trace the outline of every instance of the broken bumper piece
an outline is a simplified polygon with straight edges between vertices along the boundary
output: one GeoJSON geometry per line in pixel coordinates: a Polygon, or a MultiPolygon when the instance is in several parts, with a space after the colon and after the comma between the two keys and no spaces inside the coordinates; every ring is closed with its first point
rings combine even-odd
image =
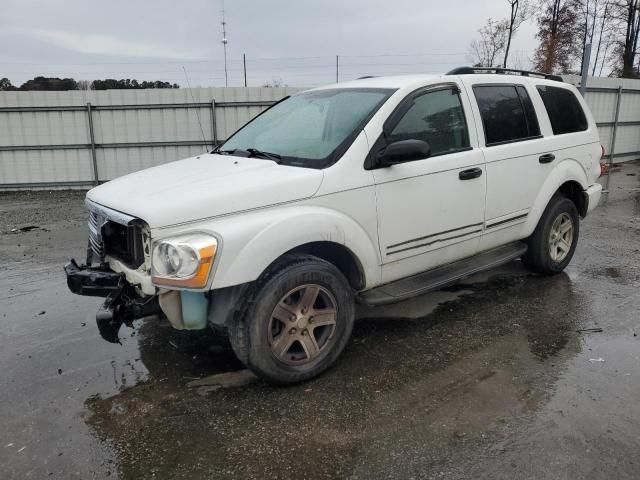
{"type": "Polygon", "coordinates": [[[120,343],[118,333],[123,323],[132,326],[132,320],[159,313],[160,309],[157,296],[142,297],[138,295],[133,287],[125,280],[123,275],[101,267],[78,266],[73,258],[64,268],[67,278],[68,287],[74,293],[81,295],[107,297],[97,313],[96,318],[97,325],[102,338],[111,343],[120,343]]]}
{"type": "Polygon", "coordinates": [[[64,267],[67,278],[67,284],[71,292],[80,295],[106,297],[122,289],[125,282],[123,275],[101,267],[96,268],[85,266],[78,266],[75,260],[71,259],[64,267]]]}

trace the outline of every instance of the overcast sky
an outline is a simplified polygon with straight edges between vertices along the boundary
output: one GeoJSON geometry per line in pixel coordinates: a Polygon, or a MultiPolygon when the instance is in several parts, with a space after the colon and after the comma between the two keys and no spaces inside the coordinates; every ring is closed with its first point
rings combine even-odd
{"type": "MultiPolygon", "coordinates": [[[[335,56],[339,55],[340,80],[345,80],[368,74],[384,74],[414,72],[440,72],[469,63],[468,46],[487,17],[501,18],[508,14],[508,0],[271,0],[225,0],[230,86],[242,85],[242,53],[247,55],[248,85],[259,85],[276,78],[293,87],[327,83],[335,81],[335,56]]],[[[70,77],[77,79],[113,78],[159,79],[186,85],[184,66],[192,86],[225,85],[221,24],[221,0],[111,0],[107,2],[86,0],[2,0],[0,19],[0,77],[7,77],[17,85],[36,75],[70,77]]],[[[533,24],[524,24],[513,42],[513,57],[522,68],[528,68],[536,44],[533,24]]]]}

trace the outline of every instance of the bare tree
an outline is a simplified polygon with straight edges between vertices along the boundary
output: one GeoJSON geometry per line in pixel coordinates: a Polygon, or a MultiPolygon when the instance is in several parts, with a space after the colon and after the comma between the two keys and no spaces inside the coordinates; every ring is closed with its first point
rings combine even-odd
{"type": "Polygon", "coordinates": [[[508,24],[506,45],[504,53],[503,66],[505,69],[507,66],[507,62],[510,51],[511,43],[513,37],[520,26],[527,18],[530,9],[526,0],[506,0],[510,7],[510,14],[507,20],[508,24]]]}
{"type": "Polygon", "coordinates": [[[537,21],[539,29],[536,35],[540,43],[534,54],[535,69],[548,73],[564,73],[570,71],[574,59],[579,36],[582,31],[578,22],[578,17],[573,0],[548,0],[538,15],[537,21]]]}
{"type": "Polygon", "coordinates": [[[528,57],[526,53],[522,51],[514,51],[510,58],[511,58],[510,63],[512,68],[523,70],[530,69],[531,61],[528,57]]]}
{"type": "MultiPolygon", "coordinates": [[[[597,47],[592,70],[592,76],[595,76],[595,72],[597,67],[602,45],[603,37],[607,41],[611,31],[610,2],[610,0],[606,0],[599,18],[600,22],[599,30],[597,47]]],[[[608,48],[608,43],[606,44],[603,59],[603,64],[608,48]]]]}
{"type": "Polygon", "coordinates": [[[288,85],[282,80],[284,79],[280,78],[273,77],[270,81],[266,82],[261,86],[263,87],[267,87],[276,88],[285,87],[288,85]]]}
{"type": "Polygon", "coordinates": [[[91,86],[92,82],[88,80],[78,80],[77,83],[78,90],[84,90],[86,91],[91,90],[91,86]]]}
{"type": "Polygon", "coordinates": [[[623,33],[621,44],[622,67],[621,72],[622,77],[627,78],[631,78],[638,77],[640,72],[635,69],[635,57],[640,53],[638,50],[638,42],[640,30],[640,0],[620,0],[615,4],[617,16],[621,21],[623,33]]]}
{"type": "Polygon", "coordinates": [[[616,22],[611,14],[612,3],[620,0],[574,0],[578,21],[581,31],[581,37],[582,49],[575,51],[576,61],[580,61],[580,71],[582,71],[582,63],[587,44],[591,44],[595,52],[595,56],[592,56],[592,74],[595,74],[603,44],[603,40],[606,42],[611,40],[612,33],[615,29],[616,22]]]}
{"type": "Polygon", "coordinates": [[[478,30],[480,38],[471,42],[469,49],[469,55],[474,66],[481,67],[493,67],[497,62],[497,57],[504,49],[507,42],[507,38],[509,27],[507,20],[495,20],[488,18],[486,24],[478,30]]]}
{"type": "Polygon", "coordinates": [[[603,70],[606,63],[607,63],[609,50],[611,45],[615,43],[613,40],[606,42],[603,56],[602,57],[601,63],[598,76],[602,76],[603,70]]]}
{"type": "Polygon", "coordinates": [[[598,0],[575,0],[575,9],[579,24],[582,32],[581,49],[575,51],[576,58],[580,63],[580,72],[582,72],[583,62],[586,45],[592,41],[593,32],[592,31],[591,26],[595,24],[594,12],[595,12],[597,8],[598,0]],[[591,32],[591,41],[589,40],[590,36],[591,32]]]}

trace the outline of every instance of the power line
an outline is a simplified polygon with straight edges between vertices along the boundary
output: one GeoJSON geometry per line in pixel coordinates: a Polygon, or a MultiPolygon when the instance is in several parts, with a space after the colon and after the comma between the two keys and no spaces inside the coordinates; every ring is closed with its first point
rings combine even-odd
{"type": "MultiPolygon", "coordinates": [[[[174,60],[165,60],[149,61],[145,60],[106,62],[46,62],[0,61],[4,65],[49,65],[53,63],[57,65],[71,66],[92,65],[142,65],[173,64],[180,65],[191,64],[214,63],[222,64],[225,60],[214,60],[206,59],[190,60],[176,59],[174,60]]],[[[466,55],[470,52],[434,52],[432,53],[412,53],[357,55],[340,55],[340,58],[369,58],[392,57],[409,57],[442,56],[466,55]]],[[[288,56],[276,57],[254,57],[249,54],[247,57],[250,62],[255,62],[279,60],[295,60],[334,59],[336,55],[286,57],[288,56]]],[[[242,57],[237,58],[229,57],[227,62],[242,62],[242,57]]],[[[513,53],[533,53],[533,51],[523,50],[514,50],[513,53]]]]}

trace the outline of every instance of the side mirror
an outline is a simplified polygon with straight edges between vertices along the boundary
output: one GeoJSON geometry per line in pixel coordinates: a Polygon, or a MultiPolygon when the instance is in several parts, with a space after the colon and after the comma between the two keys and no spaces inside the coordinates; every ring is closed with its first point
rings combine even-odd
{"type": "Polygon", "coordinates": [[[426,141],[414,139],[410,139],[408,140],[403,140],[390,143],[381,154],[378,162],[380,166],[389,166],[401,163],[417,160],[424,159],[430,156],[431,152],[430,146],[426,141]]]}

